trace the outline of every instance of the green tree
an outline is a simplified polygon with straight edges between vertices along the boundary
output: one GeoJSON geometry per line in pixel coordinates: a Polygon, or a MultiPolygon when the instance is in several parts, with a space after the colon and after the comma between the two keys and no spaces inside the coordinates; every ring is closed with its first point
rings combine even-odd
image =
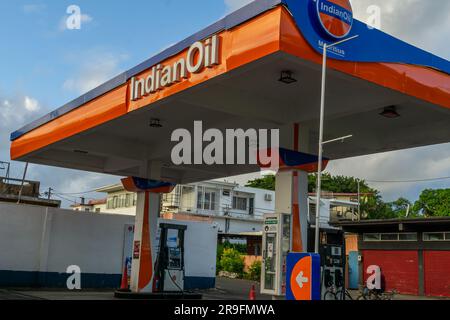
{"type": "Polygon", "coordinates": [[[416,216],[413,206],[413,205],[408,199],[401,197],[400,198],[393,202],[389,203],[393,212],[396,217],[401,218],[405,218],[408,211],[409,211],[408,216],[412,217],[416,216]]]}
{"type": "MultiPolygon", "coordinates": [[[[384,219],[394,217],[394,214],[389,206],[384,203],[378,191],[369,187],[365,181],[361,180],[359,182],[360,192],[365,195],[361,200],[361,210],[367,219],[384,219]]],[[[358,193],[358,179],[353,177],[339,176],[333,176],[328,173],[322,173],[322,190],[335,193],[358,193]]],[[[246,186],[270,190],[275,190],[275,175],[266,175],[264,177],[249,181],[246,186]]],[[[313,192],[316,190],[317,174],[310,174],[308,177],[308,191],[313,192]]]]}
{"type": "MultiPolygon", "coordinates": [[[[321,190],[336,193],[358,193],[358,179],[353,177],[343,176],[333,176],[328,173],[323,173],[322,176],[321,190]]],[[[316,190],[317,178],[317,174],[310,174],[308,177],[308,188],[309,192],[313,192],[316,190]]],[[[368,185],[364,180],[359,180],[360,190],[361,193],[378,193],[378,191],[371,188],[368,185]]]]}
{"type": "MultiPolygon", "coordinates": [[[[353,177],[339,176],[333,176],[327,172],[322,175],[322,190],[337,193],[356,193],[358,190],[358,179],[353,177]]],[[[251,187],[269,190],[275,190],[275,175],[270,174],[263,177],[251,180],[246,184],[247,187],[251,187]]],[[[316,188],[316,178],[317,174],[309,174],[308,177],[308,192],[314,192],[316,188]]],[[[360,180],[360,193],[377,193],[377,191],[369,187],[365,181],[360,180]]]]}
{"type": "Polygon", "coordinates": [[[261,261],[256,261],[252,263],[248,269],[248,271],[246,275],[246,278],[250,280],[257,281],[260,279],[261,275],[261,261]]]}
{"type": "Polygon", "coordinates": [[[243,274],[244,268],[244,260],[241,254],[238,250],[231,248],[224,248],[224,249],[221,256],[219,264],[220,264],[220,269],[224,271],[236,273],[240,276],[244,275],[243,274]]]}
{"type": "Polygon", "coordinates": [[[413,210],[418,213],[425,217],[446,216],[450,216],[450,189],[435,189],[437,190],[429,189],[425,189],[421,194],[418,200],[415,202],[413,210]]]}
{"type": "Polygon", "coordinates": [[[264,177],[248,181],[249,182],[245,185],[248,187],[270,190],[274,191],[275,189],[275,175],[269,174],[269,175],[262,176],[264,177]]]}

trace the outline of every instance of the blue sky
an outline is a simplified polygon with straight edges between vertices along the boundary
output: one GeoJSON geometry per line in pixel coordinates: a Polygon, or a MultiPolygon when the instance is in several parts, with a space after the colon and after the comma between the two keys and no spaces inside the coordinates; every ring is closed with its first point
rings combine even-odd
{"type": "Polygon", "coordinates": [[[78,96],[86,87],[77,83],[83,75],[100,64],[96,71],[101,71],[97,78],[106,80],[116,73],[129,68],[148,58],[169,45],[179,41],[224,15],[226,10],[224,2],[220,0],[198,1],[194,4],[189,1],[164,0],[154,1],[123,1],[89,0],[69,1],[60,0],[56,1],[0,1],[0,20],[3,27],[0,30],[0,37],[7,46],[3,46],[0,62],[2,73],[0,80],[0,90],[8,94],[23,92],[39,101],[46,106],[56,107],[78,96]],[[63,30],[67,7],[74,3],[80,7],[82,14],[88,17],[80,30],[63,30]]]}
{"type": "MultiPolygon", "coordinates": [[[[0,160],[9,161],[9,134],[23,125],[51,111],[126,70],[134,66],[219,19],[231,11],[249,2],[245,0],[206,0],[194,1],[164,0],[152,1],[144,0],[122,1],[92,0],[50,1],[40,0],[12,1],[1,0],[0,5],[0,37],[2,44],[0,58],[0,160]],[[80,30],[69,30],[64,26],[68,16],[67,7],[74,4],[80,7],[83,18],[80,30]]],[[[30,165],[27,178],[41,181],[41,191],[51,187],[62,193],[83,191],[118,181],[118,177],[113,177],[76,171],[34,165],[30,165]]],[[[24,163],[12,162],[12,177],[21,178],[24,163]]],[[[87,197],[102,197],[98,194],[88,194],[87,197]]],[[[65,195],[65,198],[76,199],[75,195],[65,195]]],[[[65,207],[71,203],[64,200],[65,207]]],[[[0,167],[0,176],[5,173],[0,167]]]]}
{"type": "MultiPolygon", "coordinates": [[[[227,13],[249,2],[249,0],[144,0],[122,1],[96,0],[40,0],[34,1],[0,0],[0,38],[2,42],[0,57],[0,160],[9,160],[9,133],[91,89],[221,18],[227,13]],[[65,29],[66,9],[71,4],[79,5],[83,17],[82,30],[69,30],[65,29]]],[[[372,4],[380,5],[382,14],[382,30],[450,60],[450,43],[442,39],[450,39],[450,0],[354,0],[353,4],[356,17],[365,19],[367,7],[372,4]]],[[[335,174],[352,175],[367,179],[378,180],[428,178],[450,176],[450,144],[333,162],[328,169],[335,174]]],[[[88,190],[110,183],[119,182],[117,177],[31,165],[28,178],[42,181],[42,190],[50,186],[62,193],[68,193],[88,190]]],[[[382,191],[387,201],[401,196],[415,200],[422,189],[449,187],[450,180],[417,184],[372,184],[382,191]]],[[[13,176],[20,177],[23,163],[13,163],[13,176]]],[[[87,198],[102,197],[98,194],[88,194],[87,198]]],[[[77,195],[64,195],[73,201],[77,195]]],[[[241,182],[246,179],[235,179],[241,182]]]]}

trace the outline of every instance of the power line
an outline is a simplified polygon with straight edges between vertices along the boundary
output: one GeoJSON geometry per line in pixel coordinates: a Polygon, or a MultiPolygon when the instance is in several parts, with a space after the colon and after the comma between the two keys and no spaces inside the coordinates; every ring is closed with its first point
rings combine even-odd
{"type": "Polygon", "coordinates": [[[56,192],[54,189],[53,191],[61,195],[78,195],[90,193],[96,192],[95,188],[94,190],[85,191],[81,192],[74,192],[70,193],[56,192]]]}
{"type": "MultiPolygon", "coordinates": [[[[70,200],[62,196],[66,194],[57,193],[53,192],[55,193],[52,193],[52,195],[57,196],[59,196],[59,198],[62,198],[68,201],[70,201],[78,204],[78,202],[71,200],[70,200]]],[[[98,198],[82,197],[83,198],[86,200],[98,200],[98,198]]],[[[78,198],[77,196],[76,198],[78,198]]]]}
{"type": "Polygon", "coordinates": [[[422,179],[404,180],[391,180],[387,181],[377,180],[364,180],[364,181],[372,183],[409,183],[422,182],[437,181],[442,180],[446,180],[450,179],[450,175],[449,177],[442,177],[436,178],[422,179]]]}
{"type": "Polygon", "coordinates": [[[75,204],[78,204],[76,201],[69,199],[59,195],[60,194],[53,193],[53,196],[57,197],[63,200],[71,202],[75,204]]]}

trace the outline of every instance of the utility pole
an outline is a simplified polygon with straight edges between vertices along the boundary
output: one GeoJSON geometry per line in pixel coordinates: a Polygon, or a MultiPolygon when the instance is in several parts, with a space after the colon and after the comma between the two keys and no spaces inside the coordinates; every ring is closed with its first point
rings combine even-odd
{"type": "Polygon", "coordinates": [[[23,188],[25,179],[26,178],[26,174],[28,169],[28,164],[30,163],[26,162],[24,170],[23,177],[21,183],[20,191],[19,191],[17,204],[20,204],[21,199],[22,195],[23,188]]]}
{"type": "Polygon", "coordinates": [[[5,175],[4,177],[7,184],[9,180],[10,165],[10,162],[0,161],[0,170],[5,170],[5,175]]]}
{"type": "MultiPolygon", "coordinates": [[[[324,141],[323,143],[324,119],[326,90],[327,61],[327,50],[335,46],[343,43],[349,41],[358,37],[357,35],[351,37],[337,42],[329,45],[325,43],[323,46],[323,56],[322,69],[321,88],[320,111],[319,134],[318,157],[317,183],[316,196],[316,212],[315,235],[315,253],[319,253],[320,220],[320,208],[321,186],[322,165],[323,149],[324,141]]],[[[328,142],[336,141],[336,139],[333,140],[328,142]]]]}
{"type": "Polygon", "coordinates": [[[361,213],[360,209],[361,203],[360,205],[361,200],[360,199],[360,180],[358,177],[357,182],[357,191],[358,207],[358,221],[362,220],[361,219],[361,213]]]}
{"type": "Polygon", "coordinates": [[[53,190],[50,186],[47,193],[48,199],[49,201],[51,198],[51,194],[53,190]]]}

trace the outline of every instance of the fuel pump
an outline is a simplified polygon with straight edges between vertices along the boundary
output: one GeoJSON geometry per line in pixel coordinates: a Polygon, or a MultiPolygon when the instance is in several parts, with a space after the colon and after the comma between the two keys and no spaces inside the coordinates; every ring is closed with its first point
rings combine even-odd
{"type": "Polygon", "coordinates": [[[345,299],[345,247],[340,244],[324,244],[320,247],[322,274],[322,286],[321,291],[323,300],[336,299],[340,300],[345,299]],[[328,292],[332,292],[334,294],[328,294],[328,292]],[[341,293],[337,295],[336,293],[341,293]]]}
{"type": "Polygon", "coordinates": [[[159,248],[155,266],[155,280],[154,284],[155,288],[155,292],[184,292],[184,236],[187,225],[181,225],[164,223],[160,223],[160,235],[159,248]]]}
{"type": "Polygon", "coordinates": [[[286,292],[286,286],[285,282],[286,274],[286,259],[291,247],[290,241],[291,225],[291,214],[264,214],[263,237],[263,252],[261,279],[261,293],[276,296],[283,296],[286,292]],[[282,248],[279,253],[278,248],[282,248]]]}

